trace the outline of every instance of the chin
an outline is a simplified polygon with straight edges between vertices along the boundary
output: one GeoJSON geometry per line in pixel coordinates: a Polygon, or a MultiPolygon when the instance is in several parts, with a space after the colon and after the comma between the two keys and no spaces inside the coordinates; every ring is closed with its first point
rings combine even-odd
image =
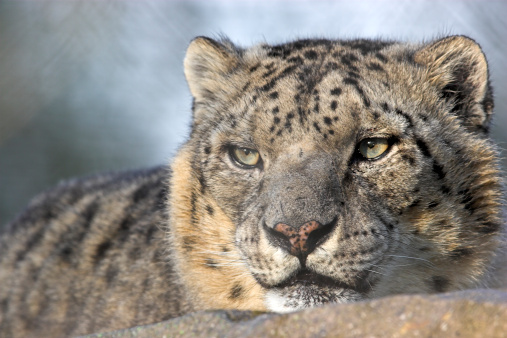
{"type": "Polygon", "coordinates": [[[266,306],[270,311],[282,313],[291,312],[302,309],[320,306],[331,303],[349,303],[367,299],[365,292],[367,290],[360,290],[313,273],[304,272],[298,274],[287,281],[269,289],[265,296],[266,306]]]}

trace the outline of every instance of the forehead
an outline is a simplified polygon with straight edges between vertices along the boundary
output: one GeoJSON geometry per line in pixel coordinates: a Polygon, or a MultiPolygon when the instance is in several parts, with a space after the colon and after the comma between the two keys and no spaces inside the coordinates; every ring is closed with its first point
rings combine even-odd
{"type": "Polygon", "coordinates": [[[266,55],[249,68],[248,92],[250,96],[246,109],[246,117],[247,125],[257,137],[256,141],[273,145],[282,144],[287,145],[296,142],[323,142],[352,139],[362,129],[377,129],[396,128],[397,123],[392,123],[389,112],[393,108],[393,98],[388,95],[390,88],[390,78],[399,70],[391,64],[385,49],[390,44],[370,41],[340,44],[324,40],[270,47],[265,45],[266,55]]]}

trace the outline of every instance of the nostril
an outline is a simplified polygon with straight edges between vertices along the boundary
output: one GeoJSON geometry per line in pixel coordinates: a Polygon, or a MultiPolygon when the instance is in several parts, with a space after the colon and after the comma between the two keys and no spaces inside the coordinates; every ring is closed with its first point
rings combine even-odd
{"type": "Polygon", "coordinates": [[[274,244],[283,248],[295,256],[303,256],[305,257],[313,251],[316,247],[324,242],[336,223],[337,218],[335,217],[332,222],[326,224],[322,224],[316,221],[307,222],[297,228],[283,223],[278,223],[272,228],[266,227],[274,244]]]}

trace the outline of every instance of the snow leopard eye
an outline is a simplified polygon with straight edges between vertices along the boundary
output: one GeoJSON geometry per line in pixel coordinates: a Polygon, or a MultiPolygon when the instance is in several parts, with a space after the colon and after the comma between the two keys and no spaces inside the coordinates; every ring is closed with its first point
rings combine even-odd
{"type": "Polygon", "coordinates": [[[371,160],[376,159],[386,152],[389,147],[389,140],[385,138],[369,138],[362,140],[359,144],[358,150],[361,155],[366,159],[371,160]]]}
{"type": "Polygon", "coordinates": [[[258,151],[249,148],[241,147],[237,147],[233,146],[230,152],[231,156],[235,162],[241,166],[241,167],[250,169],[255,167],[259,164],[260,160],[260,156],[258,151]]]}

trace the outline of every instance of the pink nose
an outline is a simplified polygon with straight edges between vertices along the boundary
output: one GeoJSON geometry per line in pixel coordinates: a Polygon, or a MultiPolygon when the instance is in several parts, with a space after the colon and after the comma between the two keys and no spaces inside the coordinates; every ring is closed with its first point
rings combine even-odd
{"type": "Polygon", "coordinates": [[[320,223],[316,221],[310,221],[297,228],[292,227],[286,224],[281,223],[275,224],[274,230],[282,234],[289,239],[291,245],[290,252],[292,255],[297,256],[307,254],[315,248],[313,247],[309,247],[308,243],[308,238],[311,233],[316,230],[322,227],[320,223]]]}

